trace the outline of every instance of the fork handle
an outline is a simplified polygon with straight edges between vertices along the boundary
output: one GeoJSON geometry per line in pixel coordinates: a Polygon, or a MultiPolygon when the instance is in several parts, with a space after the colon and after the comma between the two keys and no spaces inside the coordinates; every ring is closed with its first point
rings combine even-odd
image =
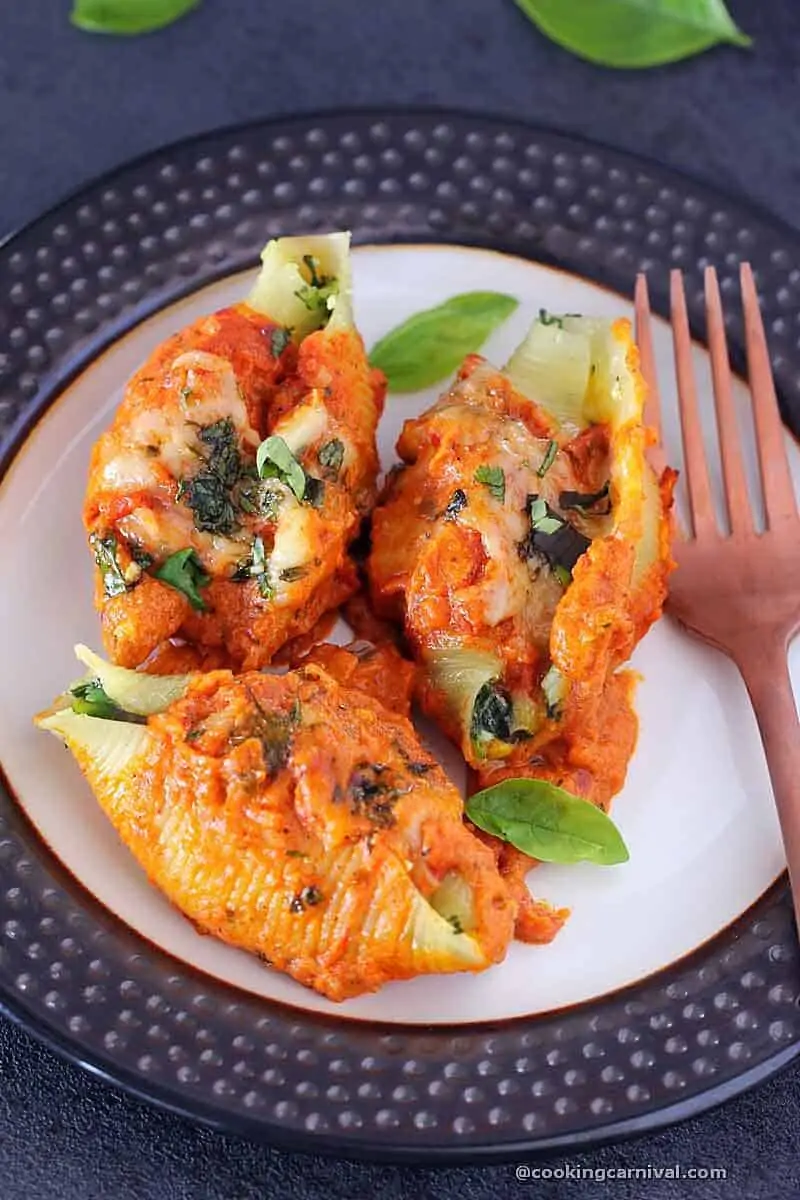
{"type": "Polygon", "coordinates": [[[765,639],[763,635],[737,648],[737,661],[753,705],[764,748],[784,843],[797,925],[800,931],[800,725],[788,668],[787,637],[778,633],[765,639]]]}

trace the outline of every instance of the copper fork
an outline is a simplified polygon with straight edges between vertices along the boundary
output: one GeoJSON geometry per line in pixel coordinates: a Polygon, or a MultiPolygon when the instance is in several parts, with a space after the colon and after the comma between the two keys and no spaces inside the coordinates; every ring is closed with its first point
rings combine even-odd
{"type": "MultiPolygon", "coordinates": [[[[749,383],[766,522],[763,532],[757,531],[748,495],[732,392],[731,373],[719,285],[712,266],[705,271],[705,307],[724,494],[731,534],[721,531],[717,523],[701,429],[684,288],[680,270],[671,273],[671,318],[683,449],[692,529],[678,534],[672,551],[679,567],[671,579],[669,609],[687,629],[726,653],[737,664],[747,688],[760,729],[784,843],[796,917],[800,928],[800,729],[787,663],[788,644],[800,626],[800,523],[757,294],[750,264],[743,263],[740,272],[749,383]]],[[[652,346],[650,312],[646,279],[638,276],[635,295],[636,329],[644,376],[649,389],[649,422],[659,431],[660,402],[652,346]]]]}

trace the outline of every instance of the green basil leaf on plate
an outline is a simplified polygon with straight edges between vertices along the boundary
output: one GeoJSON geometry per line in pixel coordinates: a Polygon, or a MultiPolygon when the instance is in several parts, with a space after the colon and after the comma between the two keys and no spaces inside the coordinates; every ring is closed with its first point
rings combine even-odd
{"type": "Polygon", "coordinates": [[[466,803],[466,815],[479,828],[510,843],[528,855],[543,861],[565,864],[587,861],[603,865],[610,865],[628,861],[629,853],[620,832],[607,814],[593,804],[543,780],[519,778],[506,780],[474,794],[466,803]]]}
{"type": "Polygon", "coordinates": [[[193,608],[199,611],[206,611],[208,606],[198,590],[210,583],[210,577],[205,571],[192,547],[172,553],[154,573],[156,578],[184,594],[188,599],[193,608]]]}
{"type": "Polygon", "coordinates": [[[87,32],[123,35],[135,35],[160,29],[172,23],[199,5],[200,0],[75,0],[71,16],[72,24],[87,32]]]}
{"type": "Polygon", "coordinates": [[[518,300],[505,294],[484,291],[459,294],[433,308],[418,312],[380,339],[371,351],[370,362],[386,374],[390,391],[405,393],[418,391],[437,383],[451,375],[460,365],[465,356],[478,350],[490,335],[518,306],[518,300]]]}
{"type": "Polygon", "coordinates": [[[702,52],[722,42],[747,47],[752,41],[733,22],[723,0],[515,0],[520,8],[545,35],[565,49],[595,64],[615,68],[646,68],[674,62],[702,52]]]}

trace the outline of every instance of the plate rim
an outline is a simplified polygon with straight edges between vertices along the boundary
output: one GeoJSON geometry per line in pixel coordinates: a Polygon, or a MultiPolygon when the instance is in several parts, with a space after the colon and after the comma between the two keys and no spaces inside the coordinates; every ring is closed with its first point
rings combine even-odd
{"type": "MultiPolygon", "coordinates": [[[[635,1115],[559,1134],[477,1144],[421,1143],[354,1139],[337,1132],[332,1134],[303,1132],[257,1118],[250,1119],[196,1099],[189,1104],[176,1089],[148,1080],[95,1051],[89,1053],[22,1002],[7,986],[0,966],[0,1010],[56,1052],[137,1097],[212,1127],[269,1139],[288,1148],[385,1161],[452,1162],[507,1160],[533,1152],[546,1153],[583,1148],[659,1129],[703,1111],[751,1087],[787,1065],[800,1053],[800,1036],[746,1070],[675,1101],[665,1103],[635,1115]]],[[[316,112],[303,112],[224,125],[170,142],[114,166],[79,186],[0,240],[0,261],[13,251],[16,242],[80,201],[87,200],[128,170],[154,166],[174,152],[217,139],[224,141],[263,129],[267,135],[313,122],[319,125],[348,118],[360,122],[396,119],[465,120],[497,130],[521,130],[533,137],[564,139],[578,151],[600,153],[678,184],[749,215],[800,246],[800,231],[746,196],[727,192],[652,158],[594,140],[561,127],[538,125],[500,114],[432,106],[367,106],[316,112]]],[[[169,304],[231,273],[230,266],[207,267],[201,279],[182,280],[163,297],[157,287],[122,317],[110,317],[103,334],[90,336],[82,352],[66,349],[68,370],[51,378],[11,424],[0,455],[0,477],[6,473],[35,426],[71,379],[122,335],[169,304]]],[[[731,930],[747,921],[748,915],[774,893],[788,908],[787,887],[778,880],[746,910],[706,942],[657,972],[598,999],[602,1001],[641,989],[649,981],[703,954],[709,944],[731,936],[731,930]]],[[[40,854],[55,861],[58,873],[66,873],[89,903],[102,909],[107,920],[125,924],[108,912],[57,857],[21,809],[20,815],[40,854]]],[[[429,242],[469,244],[505,251],[502,238],[474,241],[429,235],[429,242]]],[[[293,1010],[299,1020],[349,1025],[346,1019],[293,1010]]],[[[550,1013],[487,1023],[491,1026],[543,1022],[550,1013]]],[[[594,1000],[553,1011],[560,1013],[592,1008],[594,1000]]],[[[0,783],[8,796],[14,794],[0,767],[0,783]]],[[[452,1027],[456,1033],[483,1028],[482,1024],[452,1027]]],[[[237,992],[232,986],[214,978],[213,986],[237,992]]],[[[382,244],[420,239],[392,236],[382,244]]],[[[278,1003],[258,998],[259,1005],[282,1008],[278,1003]]],[[[194,969],[180,961],[181,970],[192,974],[194,969]]],[[[376,241],[355,239],[356,244],[381,244],[376,241]]],[[[169,958],[168,953],[156,947],[158,955],[169,958]]],[[[392,1029],[425,1029],[392,1025],[392,1029]]],[[[145,938],[126,927],[149,947],[145,938]]],[[[615,290],[613,285],[585,276],[615,290]]],[[[545,264],[557,263],[543,256],[545,264]]]]}

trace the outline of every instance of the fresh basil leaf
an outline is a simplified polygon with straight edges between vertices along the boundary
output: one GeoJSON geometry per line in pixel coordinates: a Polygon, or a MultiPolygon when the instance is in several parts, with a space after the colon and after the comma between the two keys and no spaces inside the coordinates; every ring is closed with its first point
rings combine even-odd
{"type": "Polygon", "coordinates": [[[200,0],[75,0],[71,16],[72,24],[87,32],[125,35],[132,35],[153,31],[170,24],[199,5],[200,0]]]}
{"type": "Polygon", "coordinates": [[[156,578],[186,595],[193,608],[199,611],[205,611],[208,607],[198,589],[204,587],[210,582],[210,577],[204,569],[192,548],[187,548],[171,554],[154,573],[156,578]]]}
{"type": "Polygon", "coordinates": [[[485,486],[492,496],[502,504],[505,498],[505,475],[503,470],[498,467],[481,466],[475,471],[474,478],[476,482],[485,486]]]}
{"type": "Polygon", "coordinates": [[[721,43],[749,46],[752,40],[738,29],[728,13],[724,0],[568,0],[515,0],[520,8],[545,35],[565,49],[598,65],[619,68],[643,68],[666,64],[697,54],[721,43]]]}
{"type": "Polygon", "coordinates": [[[272,434],[259,445],[256,457],[256,466],[260,477],[265,478],[271,475],[278,474],[299,500],[303,499],[306,486],[305,472],[282,437],[272,434]]]}
{"type": "Polygon", "coordinates": [[[627,861],[630,856],[619,830],[602,809],[544,780],[530,779],[509,779],[474,794],[466,803],[466,815],[478,827],[507,841],[525,853],[539,860],[567,864],[584,861],[610,865],[627,861]]]}
{"type": "Polygon", "coordinates": [[[504,321],[518,306],[518,301],[510,296],[493,292],[471,292],[452,297],[439,306],[416,313],[377,342],[370,355],[370,362],[386,375],[390,390],[397,392],[414,392],[439,382],[456,370],[465,356],[478,350],[494,329],[504,321]]]}

